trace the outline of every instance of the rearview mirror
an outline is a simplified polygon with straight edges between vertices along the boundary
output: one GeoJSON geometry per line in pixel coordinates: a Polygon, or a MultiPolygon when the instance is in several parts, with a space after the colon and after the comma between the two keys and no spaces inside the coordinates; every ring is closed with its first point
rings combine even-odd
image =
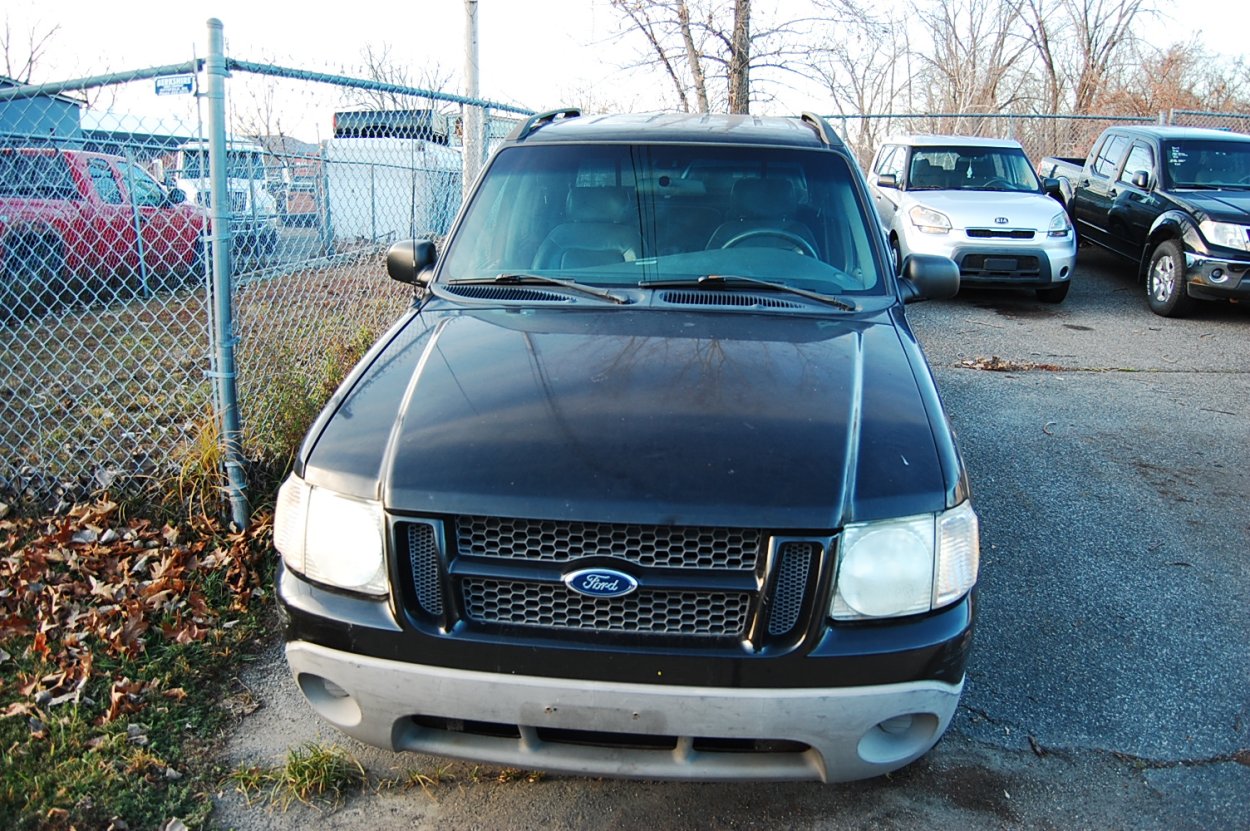
{"type": "Polygon", "coordinates": [[[892,173],[885,173],[877,176],[876,181],[878,187],[894,189],[898,187],[897,175],[892,173]]]}
{"type": "Polygon", "coordinates": [[[1149,189],[1150,183],[1150,175],[1148,171],[1142,170],[1137,170],[1132,175],[1130,181],[1133,186],[1143,190],[1149,189]]]}
{"type": "Polygon", "coordinates": [[[946,299],[957,295],[960,285],[959,268],[953,260],[943,256],[920,254],[911,254],[905,260],[899,280],[903,301],[907,303],[930,299],[946,299]]]}
{"type": "Polygon", "coordinates": [[[388,274],[393,280],[420,287],[428,286],[436,259],[436,250],[433,242],[426,240],[405,240],[393,244],[387,251],[386,264],[388,274]]]}

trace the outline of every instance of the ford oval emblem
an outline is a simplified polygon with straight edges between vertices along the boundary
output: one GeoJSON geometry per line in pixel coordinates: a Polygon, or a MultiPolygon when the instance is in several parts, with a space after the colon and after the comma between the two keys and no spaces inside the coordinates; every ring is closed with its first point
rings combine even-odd
{"type": "Polygon", "coordinates": [[[586,596],[598,598],[610,598],[623,596],[631,593],[637,589],[638,581],[629,575],[612,569],[593,568],[581,570],[567,574],[562,578],[565,585],[573,591],[586,596]]]}

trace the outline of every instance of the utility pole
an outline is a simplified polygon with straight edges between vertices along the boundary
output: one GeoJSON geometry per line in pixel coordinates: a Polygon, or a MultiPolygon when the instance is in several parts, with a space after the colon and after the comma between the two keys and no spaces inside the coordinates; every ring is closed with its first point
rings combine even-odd
{"type": "MultiPolygon", "coordinates": [[[[466,197],[480,170],[483,154],[483,110],[475,104],[467,103],[462,108],[463,192],[466,197]]],[[[465,32],[465,96],[475,101],[480,100],[477,20],[478,0],[465,0],[466,27],[465,32]]]]}

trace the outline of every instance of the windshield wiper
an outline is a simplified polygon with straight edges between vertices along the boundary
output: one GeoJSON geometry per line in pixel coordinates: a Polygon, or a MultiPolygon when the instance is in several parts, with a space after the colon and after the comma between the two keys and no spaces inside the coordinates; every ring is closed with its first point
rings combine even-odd
{"type": "Polygon", "coordinates": [[[607,290],[569,280],[542,275],[521,273],[502,273],[493,277],[452,279],[447,281],[448,285],[494,284],[501,285],[521,285],[528,284],[551,285],[582,293],[618,304],[626,304],[630,302],[628,298],[622,297],[607,290]]]}
{"type": "Polygon", "coordinates": [[[856,305],[841,298],[791,286],[785,284],[739,275],[708,274],[695,278],[646,280],[637,284],[641,288],[690,287],[722,288],[732,282],[748,284],[797,295],[836,307],[846,311],[858,311],[856,305]]]}

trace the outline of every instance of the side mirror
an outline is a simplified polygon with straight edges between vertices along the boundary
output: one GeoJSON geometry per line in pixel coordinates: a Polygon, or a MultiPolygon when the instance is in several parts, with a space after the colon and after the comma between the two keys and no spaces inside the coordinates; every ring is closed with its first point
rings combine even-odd
{"type": "Polygon", "coordinates": [[[928,299],[946,299],[957,295],[960,286],[959,269],[953,260],[943,256],[920,254],[912,254],[905,260],[899,280],[902,297],[905,303],[910,303],[928,299]]]}
{"type": "Polygon", "coordinates": [[[168,204],[173,205],[181,204],[187,201],[187,194],[182,190],[178,188],[171,188],[167,194],[167,198],[168,204]]]}
{"type": "Polygon", "coordinates": [[[392,244],[386,253],[386,264],[388,275],[394,280],[423,288],[428,285],[432,276],[432,268],[436,261],[436,250],[433,242],[426,240],[406,240],[392,244]]]}
{"type": "Polygon", "coordinates": [[[898,182],[896,174],[888,173],[877,175],[876,180],[877,186],[883,188],[898,189],[898,182]]]}
{"type": "Polygon", "coordinates": [[[1063,195],[1062,184],[1058,178],[1050,177],[1042,178],[1042,187],[1044,193],[1054,198],[1062,200],[1063,195]]]}
{"type": "Polygon", "coordinates": [[[1142,170],[1134,171],[1129,182],[1135,187],[1144,190],[1148,190],[1150,186],[1150,175],[1148,171],[1142,170]]]}

